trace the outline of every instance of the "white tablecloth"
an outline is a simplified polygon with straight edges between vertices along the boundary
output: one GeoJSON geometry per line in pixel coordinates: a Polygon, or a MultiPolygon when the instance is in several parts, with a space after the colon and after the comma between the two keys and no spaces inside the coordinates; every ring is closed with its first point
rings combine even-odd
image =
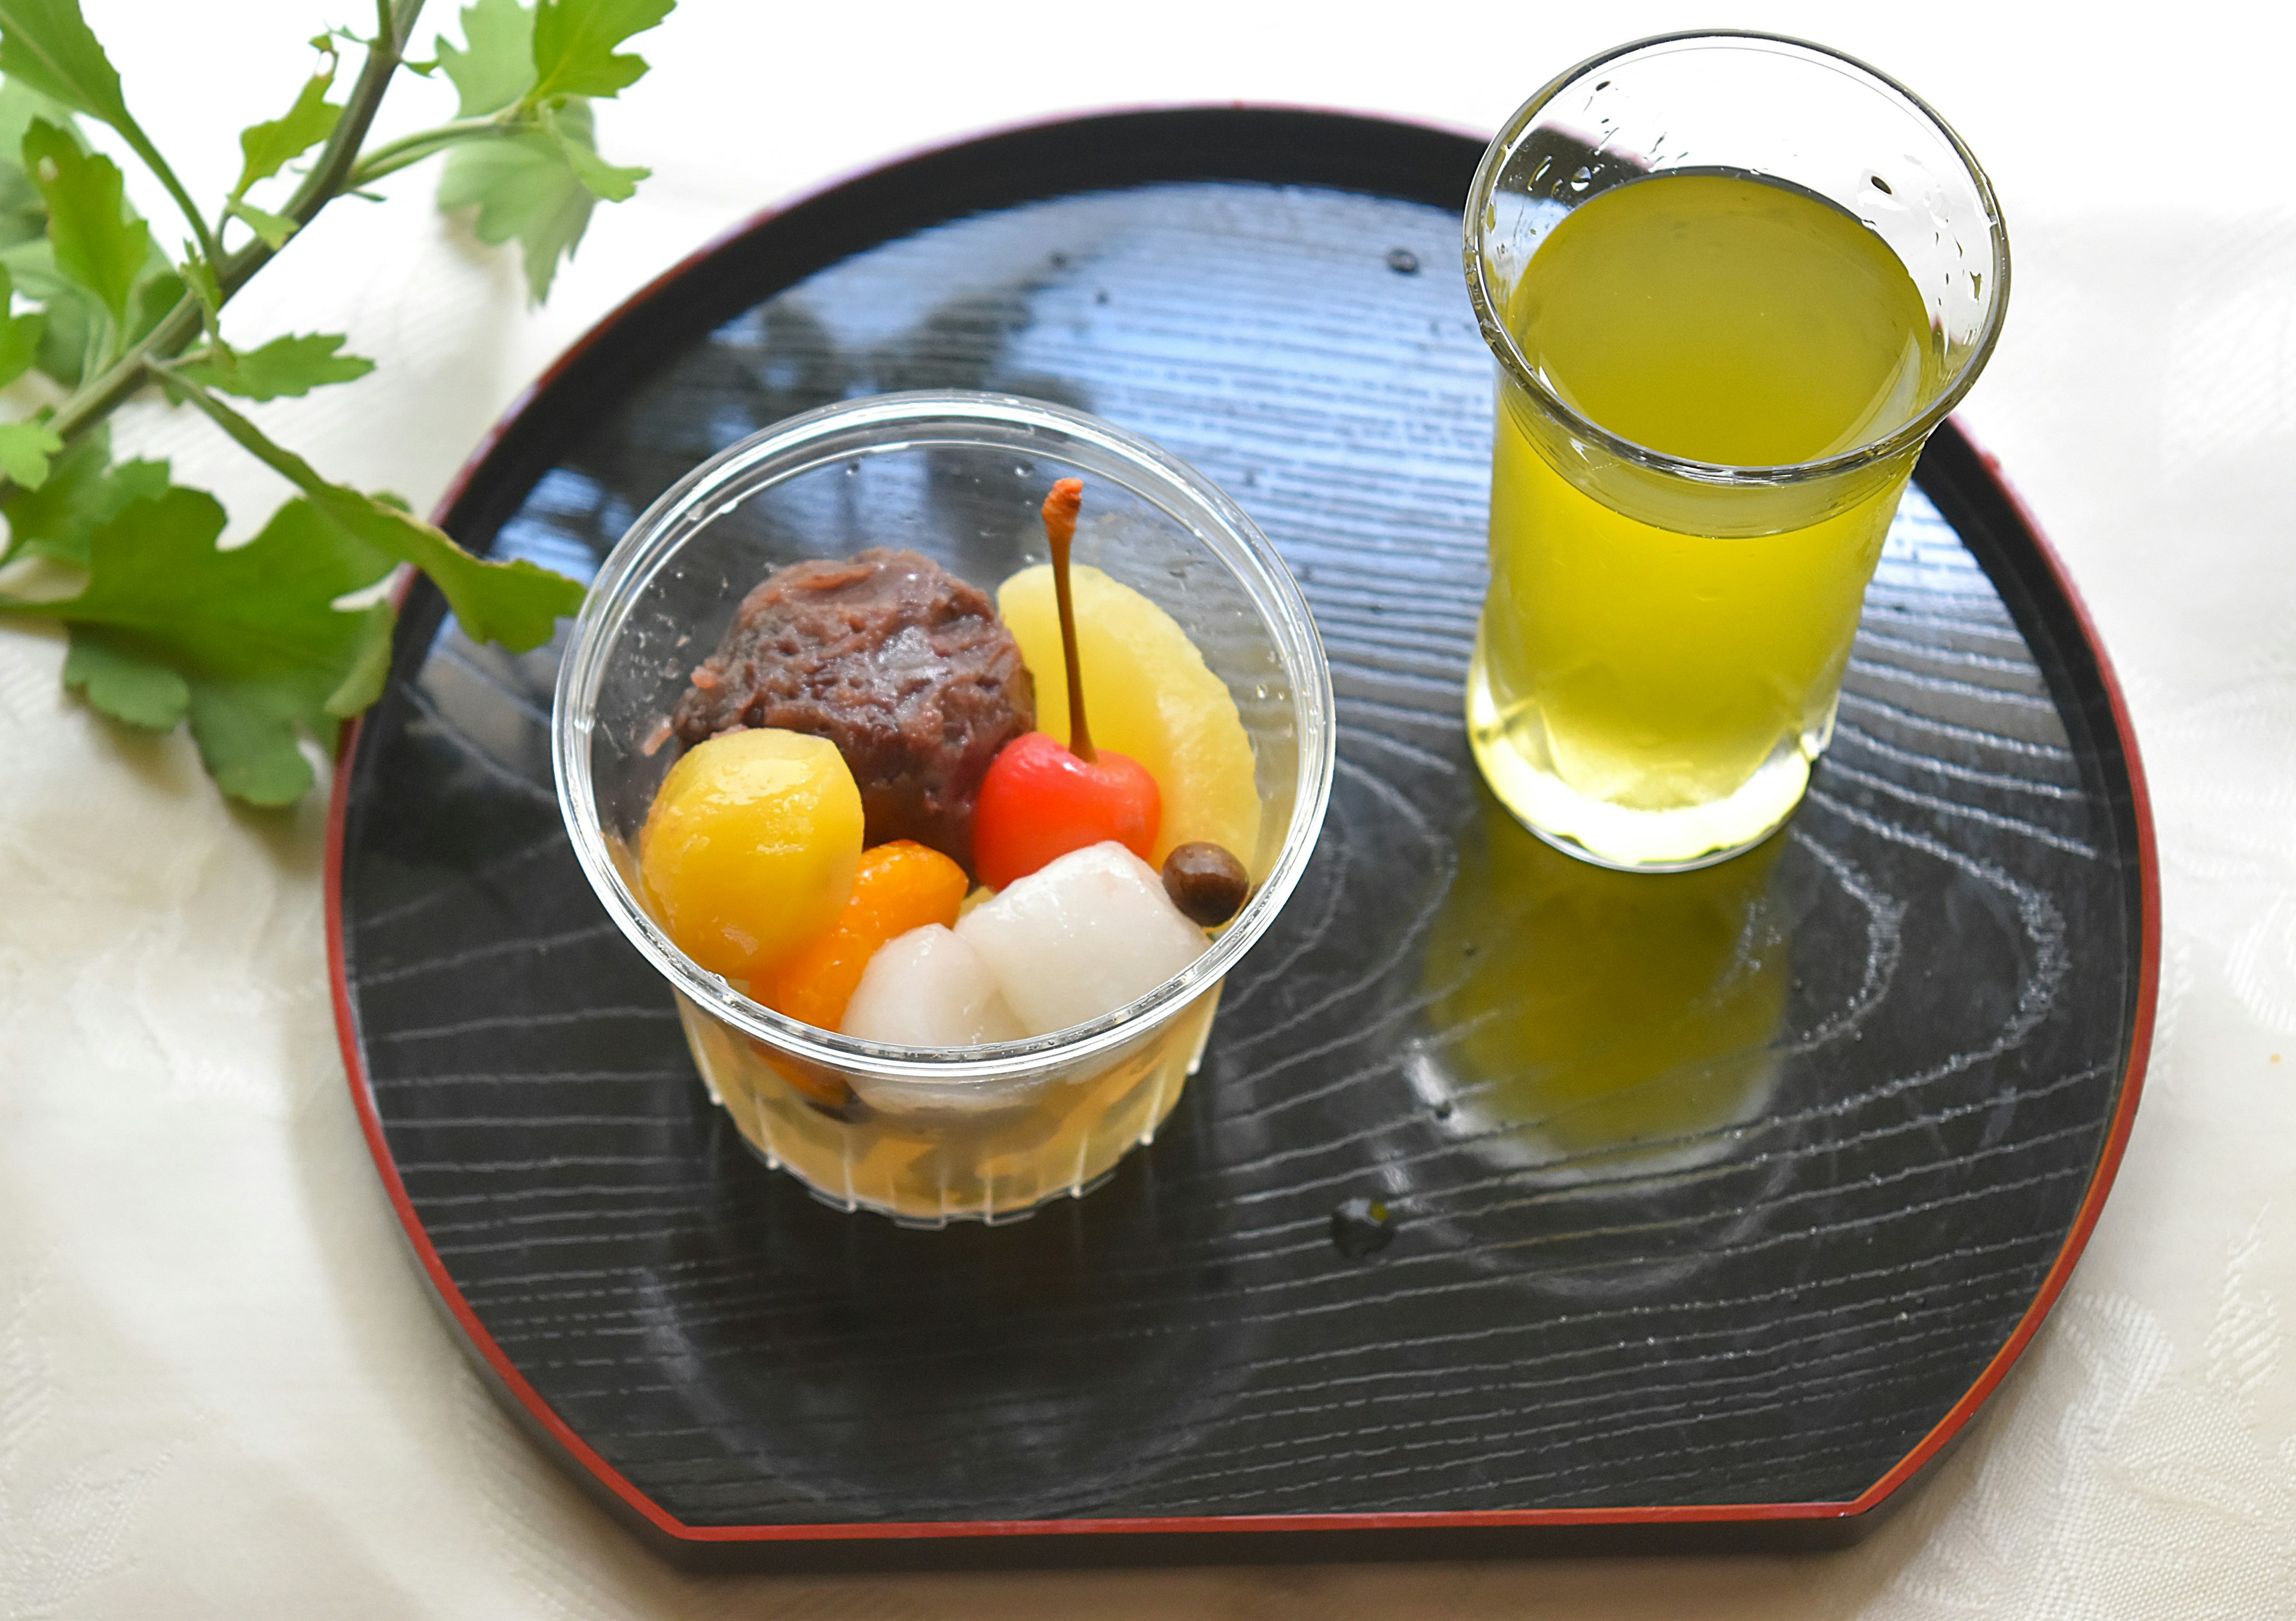
{"type": "MultiPolygon", "coordinates": [[[[1989,164],[2018,255],[2007,339],[1965,412],[2063,550],[2128,686],[2159,815],[2167,935],[2158,1044],[2120,1183],[2054,1316],[1963,1447],[1894,1521],[1857,1551],[1825,1557],[947,1577],[689,1580],[660,1565],[593,1508],[512,1428],[463,1364],[402,1250],[346,1096],[326,990],[320,888],[324,805],[272,816],[227,808],[179,736],[159,742],[102,723],[59,692],[60,636],[0,628],[0,1613],[9,1617],[2170,1617],[2296,1616],[2296,1190],[2288,1175],[2296,1121],[2296,593],[2286,482],[2296,465],[2296,212],[2284,134],[2292,23],[2285,4],[1850,9],[1801,1],[1739,10],[1734,20],[1824,38],[1882,64],[1933,99],[1989,164]]],[[[231,313],[234,333],[347,329],[374,377],[262,413],[327,471],[431,502],[490,421],[555,352],[637,283],[760,205],[882,154],[1026,114],[1112,103],[1239,98],[1363,107],[1489,128],[1553,70],[1620,38],[1712,20],[1674,4],[1313,6],[1292,0],[1191,0],[1095,8],[1019,0],[810,7],[694,0],[640,46],[657,71],[598,120],[609,155],[655,169],[635,203],[603,209],[546,311],[529,313],[513,265],[432,212],[430,170],[333,209],[231,313]]],[[[365,20],[364,0],[232,0],[226,6],[89,0],[138,108],[201,195],[229,183],[237,127],[284,106],[320,23],[365,20]]],[[[196,421],[141,407],[121,437],[225,495],[245,533],[281,487],[196,421]]],[[[403,128],[447,115],[445,91],[410,81],[387,121],[403,128]]]]}

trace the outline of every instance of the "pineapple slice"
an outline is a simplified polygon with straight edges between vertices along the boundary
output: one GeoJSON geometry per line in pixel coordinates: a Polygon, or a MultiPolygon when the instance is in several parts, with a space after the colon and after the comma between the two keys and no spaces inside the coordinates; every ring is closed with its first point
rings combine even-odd
{"type": "MultiPolygon", "coordinates": [[[[1251,746],[1231,694],[1178,624],[1151,600],[1093,567],[1075,565],[1071,581],[1089,723],[1095,746],[1129,756],[1154,777],[1162,796],[1162,818],[1150,861],[1158,864],[1176,845],[1200,840],[1222,845],[1259,876],[1261,809],[1251,746]]],[[[1018,571],[998,588],[998,610],[1035,678],[1037,726],[1065,744],[1068,741],[1066,675],[1051,566],[1046,563],[1018,571]]]]}

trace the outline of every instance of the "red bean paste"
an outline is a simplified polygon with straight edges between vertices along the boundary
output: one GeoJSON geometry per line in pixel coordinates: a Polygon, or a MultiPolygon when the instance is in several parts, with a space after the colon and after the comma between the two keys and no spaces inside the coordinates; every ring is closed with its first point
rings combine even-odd
{"type": "Polygon", "coordinates": [[[839,748],[861,792],[868,846],[906,838],[935,847],[971,869],[974,808],[980,782],[997,750],[1034,726],[1034,681],[988,594],[913,551],[872,548],[847,561],[810,560],[777,569],[746,596],[718,649],[694,673],[671,718],[676,735],[687,746],[743,727],[787,729],[828,739],[839,748]]]}

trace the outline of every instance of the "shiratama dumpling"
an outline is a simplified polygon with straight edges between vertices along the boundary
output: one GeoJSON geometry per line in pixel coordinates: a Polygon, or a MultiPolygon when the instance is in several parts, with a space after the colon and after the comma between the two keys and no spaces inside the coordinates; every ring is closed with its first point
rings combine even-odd
{"type": "Polygon", "coordinates": [[[1019,1039],[1028,1034],[1005,1002],[997,980],[969,943],[947,926],[931,923],[898,936],[874,952],[845,1011],[841,1028],[849,1036],[890,1044],[931,1047],[966,1046],[1019,1039]]]}
{"type": "Polygon", "coordinates": [[[1155,870],[1112,840],[1063,855],[960,917],[955,933],[980,956],[1028,1035],[1041,1035],[1088,1022],[1143,995],[1195,961],[1205,951],[1205,932],[1177,912],[1155,870]]]}

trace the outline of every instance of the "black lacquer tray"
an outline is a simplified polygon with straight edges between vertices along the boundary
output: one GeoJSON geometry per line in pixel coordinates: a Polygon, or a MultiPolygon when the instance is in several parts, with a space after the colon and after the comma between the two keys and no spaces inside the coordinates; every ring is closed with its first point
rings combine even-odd
{"type": "Polygon", "coordinates": [[[1622,878],[1555,856],[1496,813],[1466,758],[1460,688],[1481,589],[1492,372],[1460,284],[1456,217],[1480,144],[1455,133],[1332,113],[1221,107],[1125,113],[1013,130],[906,160],[766,217],[650,286],[586,339],[506,420],[447,503],[443,521],[469,545],[586,573],[652,496],[697,460],[787,414],[846,396],[920,387],[982,387],[1071,403],[1157,439],[1229,488],[1290,560],[1320,620],[1339,692],[1339,775],[1322,846],[1288,912],[1230,983],[1206,1062],[1166,1131],[1100,1191],[1013,1226],[921,1232],[829,1209],[750,1158],[696,1081],[665,987],[606,921],[560,832],[545,740],[556,649],[514,659],[465,642],[423,585],[406,602],[391,685],[344,755],[329,891],[345,1059],[379,1167],[427,1277],[504,1399],[600,1498],[664,1549],[794,1565],[1477,1554],[1557,1544],[1842,1541],[1953,1438],[2038,1326],[2095,1221],[2132,1118],[2154,1004],[2158,908],[2149,823],[2133,741],[2102,651],[2056,563],[1991,468],[1951,423],[1931,443],[1869,595],[1834,745],[1789,830],[1750,857],[1688,878],[1622,878]],[[1391,1209],[1387,1246],[1333,1242],[1334,1208],[1359,1198],[1391,1209]]]}

